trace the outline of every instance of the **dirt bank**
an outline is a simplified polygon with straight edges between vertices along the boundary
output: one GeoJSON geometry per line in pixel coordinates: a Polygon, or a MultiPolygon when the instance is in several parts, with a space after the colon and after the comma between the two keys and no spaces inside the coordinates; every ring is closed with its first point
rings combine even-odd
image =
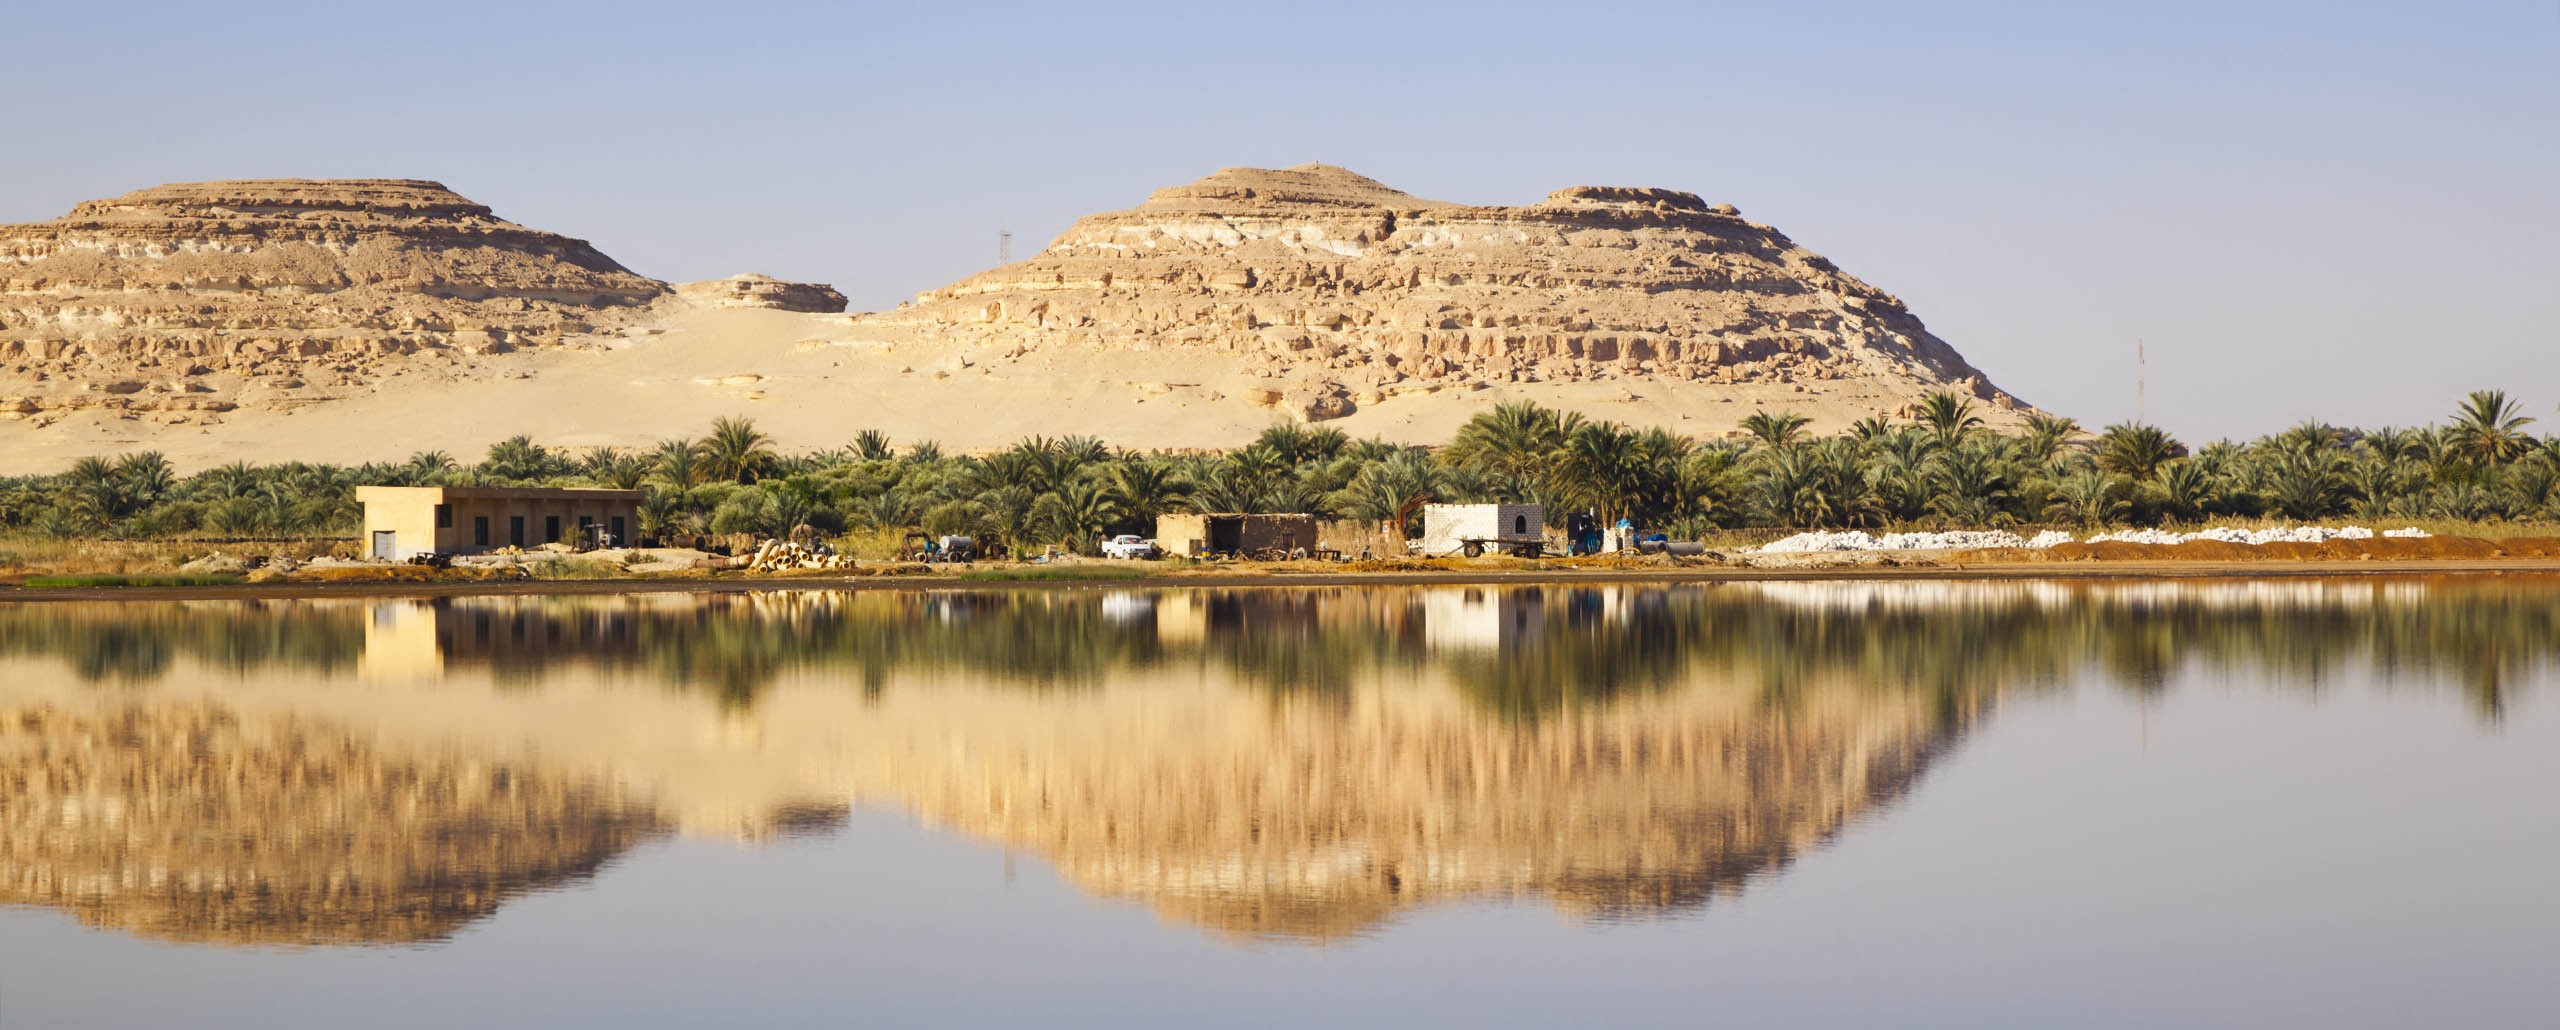
{"type": "Polygon", "coordinates": [[[1341,565],[1300,564],[1296,567],[1223,566],[1156,576],[1066,579],[984,579],[956,573],[574,580],[287,582],[190,587],[81,587],[0,589],[0,603],[119,600],[416,597],[503,595],[581,595],[684,592],[718,594],[779,590],[1059,591],[1200,588],[1436,585],[1583,585],[1897,579],[2099,580],[2522,574],[2560,576],[2560,547],[2525,555],[2340,559],[2272,554],[2235,559],[2189,557],[2186,548],[2129,545],[2142,553],[2116,557],[2019,559],[2010,552],[1974,552],[1919,560],[1867,557],[1868,561],[1757,567],[1710,562],[1580,567],[1521,562],[1496,566],[1353,571],[1341,565]]]}

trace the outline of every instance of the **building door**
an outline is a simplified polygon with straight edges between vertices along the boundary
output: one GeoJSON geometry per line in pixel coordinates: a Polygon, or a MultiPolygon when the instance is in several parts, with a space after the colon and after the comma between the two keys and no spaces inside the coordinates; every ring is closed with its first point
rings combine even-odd
{"type": "Polygon", "coordinates": [[[473,545],[479,547],[487,547],[490,542],[490,531],[489,518],[485,516],[475,516],[473,522],[473,545]]]}
{"type": "Polygon", "coordinates": [[[522,547],[525,543],[526,521],[524,515],[509,516],[509,542],[511,546],[522,547]]]}
{"type": "Polygon", "coordinates": [[[544,525],[544,542],[549,543],[561,541],[561,517],[557,515],[545,516],[544,525]]]}
{"type": "Polygon", "coordinates": [[[388,561],[395,559],[396,545],[396,531],[378,530],[371,533],[371,557],[376,560],[388,561]]]}
{"type": "Polygon", "coordinates": [[[627,547],[631,545],[626,533],[626,517],[617,515],[609,518],[610,545],[620,547],[627,547]]]}

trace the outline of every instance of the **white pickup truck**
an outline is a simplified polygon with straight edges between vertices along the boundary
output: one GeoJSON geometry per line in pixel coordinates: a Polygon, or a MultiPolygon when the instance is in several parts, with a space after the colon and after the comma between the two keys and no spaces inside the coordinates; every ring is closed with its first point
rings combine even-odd
{"type": "Polygon", "coordinates": [[[1121,534],[1101,543],[1100,548],[1105,557],[1123,559],[1152,559],[1160,556],[1155,541],[1132,534],[1121,534]]]}

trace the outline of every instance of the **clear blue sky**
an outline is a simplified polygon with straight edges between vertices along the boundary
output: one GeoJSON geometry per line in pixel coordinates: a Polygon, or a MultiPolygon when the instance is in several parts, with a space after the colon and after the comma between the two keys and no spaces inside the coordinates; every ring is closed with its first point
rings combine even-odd
{"type": "Polygon", "coordinates": [[[38,0],[6,16],[11,88],[0,108],[0,222],[49,219],[78,201],[167,181],[250,176],[401,176],[439,179],[516,221],[591,239],[638,272],[676,281],[751,270],[837,283],[862,307],[883,306],[991,265],[1000,227],[1026,255],[1082,213],[1120,207],[1223,166],[1335,162],[1428,198],[1525,203],[1566,184],[1666,185],[1734,204],[1893,293],[2007,388],[2095,425],[2134,415],[2134,341],[2149,344],[2150,416],[2191,438],[2269,432],[2306,417],[2369,424],[2435,419],[2468,388],[2503,385],[2560,433],[2560,0],[2505,4],[1903,4],[1013,5],[80,4],[38,0]]]}

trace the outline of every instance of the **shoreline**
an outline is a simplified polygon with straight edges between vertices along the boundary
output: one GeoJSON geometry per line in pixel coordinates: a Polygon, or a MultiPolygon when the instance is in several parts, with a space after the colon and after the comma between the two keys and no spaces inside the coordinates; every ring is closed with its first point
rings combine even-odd
{"type": "Polygon", "coordinates": [[[1793,567],[1666,567],[1654,568],[1214,573],[1120,578],[991,580],[936,575],[882,576],[769,576],[711,579],[703,578],[319,583],[277,582],[210,586],[52,587],[0,589],[0,604],[117,601],[260,600],[695,593],[708,595],[789,591],[875,592],[882,591],[986,592],[1410,586],[1479,586],[1890,580],[2091,581],[2116,580],[2367,578],[2448,575],[2560,575],[2560,558],[2465,558],[2385,561],[2326,560],[2197,561],[2157,560],[1895,564],[1847,564],[1793,567]]]}

